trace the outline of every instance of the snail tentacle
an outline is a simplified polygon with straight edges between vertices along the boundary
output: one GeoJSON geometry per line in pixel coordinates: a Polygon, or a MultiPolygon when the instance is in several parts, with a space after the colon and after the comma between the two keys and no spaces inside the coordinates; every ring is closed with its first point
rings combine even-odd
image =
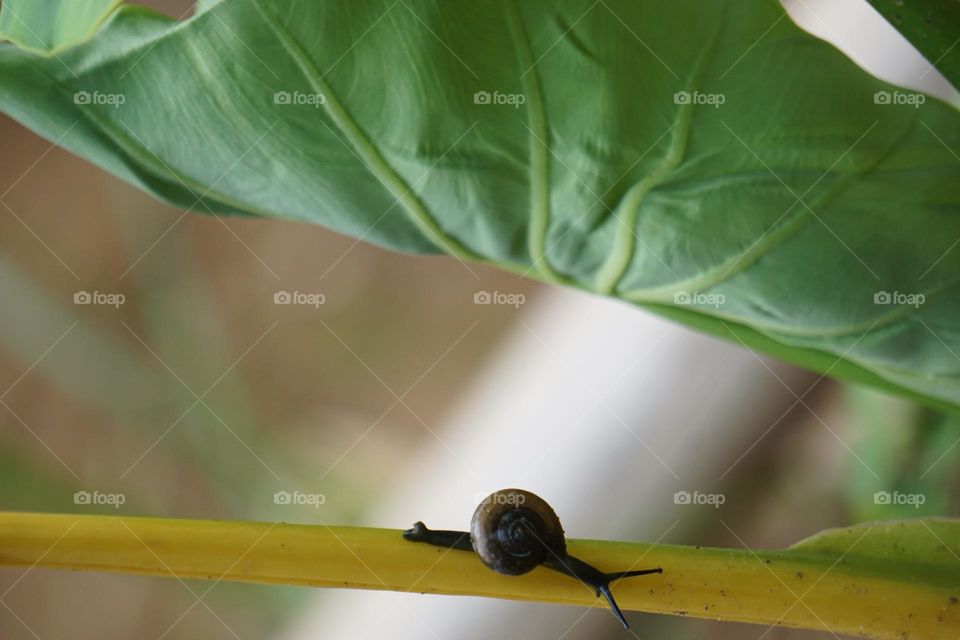
{"type": "Polygon", "coordinates": [[[629,625],[623,614],[617,604],[610,590],[609,585],[604,585],[597,590],[604,596],[610,606],[613,613],[621,623],[626,631],[629,629],[629,625]]]}
{"type": "Polygon", "coordinates": [[[605,574],[611,583],[622,578],[653,574],[659,574],[663,573],[663,569],[658,567],[659,568],[640,570],[635,570],[620,572],[614,572],[605,574]]]}
{"type": "Polygon", "coordinates": [[[600,571],[591,565],[571,555],[567,555],[563,557],[554,557],[547,560],[543,563],[545,567],[572,577],[594,589],[597,596],[604,596],[613,612],[626,630],[630,628],[615,600],[610,589],[610,583],[625,577],[662,573],[662,568],[606,573],[600,571]]]}

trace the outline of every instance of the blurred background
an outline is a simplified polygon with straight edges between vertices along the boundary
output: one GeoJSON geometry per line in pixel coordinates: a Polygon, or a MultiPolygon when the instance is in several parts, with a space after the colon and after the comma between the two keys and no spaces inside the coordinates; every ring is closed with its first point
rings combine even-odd
{"type": "MultiPolygon", "coordinates": [[[[825,528],[878,518],[959,514],[960,424],[955,419],[871,391],[848,387],[672,325],[631,307],[452,260],[391,254],[313,226],[268,220],[211,217],[172,209],[42,140],[10,120],[0,122],[0,509],[405,527],[419,518],[438,528],[465,528],[477,501],[505,485],[529,488],[555,505],[569,536],[756,548],[784,547],[825,528]],[[276,492],[309,496],[302,504],[284,504],[276,492]]],[[[374,638],[627,637],[607,611],[468,598],[243,585],[200,582],[36,570],[0,569],[0,638],[374,638]]],[[[862,0],[787,2],[801,25],[846,50],[858,63],[888,80],[956,100],[956,93],[862,0]]],[[[629,613],[636,637],[815,639],[831,634],[629,613]]],[[[173,17],[189,16],[190,2],[145,2],[173,17]]]]}

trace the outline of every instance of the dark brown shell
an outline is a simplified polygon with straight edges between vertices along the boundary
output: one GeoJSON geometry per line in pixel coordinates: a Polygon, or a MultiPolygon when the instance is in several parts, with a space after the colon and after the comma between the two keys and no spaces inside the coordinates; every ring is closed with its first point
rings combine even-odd
{"type": "Polygon", "coordinates": [[[521,489],[505,489],[496,492],[484,499],[476,509],[471,522],[471,543],[484,564],[495,571],[505,575],[520,575],[528,572],[540,564],[549,556],[564,557],[566,553],[564,534],[558,517],[551,507],[539,496],[521,489]]]}

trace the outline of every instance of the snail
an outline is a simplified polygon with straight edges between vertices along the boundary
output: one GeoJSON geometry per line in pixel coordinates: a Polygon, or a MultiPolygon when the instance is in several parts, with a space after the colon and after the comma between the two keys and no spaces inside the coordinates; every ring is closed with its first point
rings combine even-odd
{"type": "Polygon", "coordinates": [[[458,550],[475,551],[485,565],[500,574],[515,576],[527,573],[540,565],[578,580],[594,590],[597,596],[603,595],[609,604],[613,613],[627,630],[629,626],[610,591],[611,582],[627,577],[662,573],[662,568],[658,568],[605,573],[568,554],[562,527],[557,514],[542,498],[528,491],[517,489],[505,489],[494,493],[483,500],[474,513],[469,532],[428,529],[422,521],[402,533],[405,539],[458,550]]]}

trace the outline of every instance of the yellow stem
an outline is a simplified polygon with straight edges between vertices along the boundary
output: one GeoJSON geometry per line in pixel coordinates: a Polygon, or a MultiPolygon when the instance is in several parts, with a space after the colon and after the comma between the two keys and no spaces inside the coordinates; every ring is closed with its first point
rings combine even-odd
{"type": "MultiPolygon", "coordinates": [[[[483,566],[474,554],[404,541],[398,530],[325,526],[107,516],[0,512],[0,565],[115,572],[180,578],[481,596],[588,606],[604,606],[589,589],[562,575],[541,568],[521,577],[500,576],[483,566]]],[[[612,588],[622,609],[815,629],[881,639],[955,639],[960,629],[960,606],[956,606],[957,585],[939,580],[921,580],[906,564],[891,575],[870,562],[796,550],[757,551],[570,539],[569,552],[605,571],[663,567],[664,574],[625,579],[612,588]]]]}

